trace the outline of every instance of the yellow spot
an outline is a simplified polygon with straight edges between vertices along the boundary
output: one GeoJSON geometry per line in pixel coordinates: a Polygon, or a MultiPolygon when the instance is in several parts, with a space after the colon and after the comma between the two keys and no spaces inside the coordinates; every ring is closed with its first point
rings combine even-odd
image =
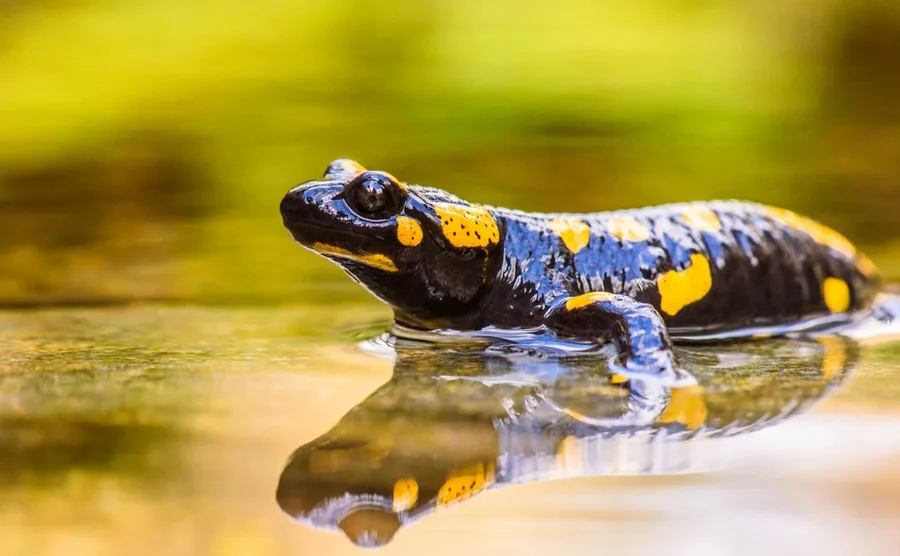
{"type": "Polygon", "coordinates": [[[721,228],[721,223],[716,213],[707,207],[699,206],[689,206],[683,210],[681,217],[687,224],[697,229],[709,232],[718,232],[721,228]]]}
{"type": "Polygon", "coordinates": [[[583,454],[578,439],[571,435],[564,438],[557,448],[556,455],[556,459],[558,467],[563,470],[576,473],[583,470],[583,454]]]}
{"type": "Polygon", "coordinates": [[[494,464],[490,463],[486,465],[480,464],[461,469],[451,474],[439,490],[436,501],[437,506],[442,506],[466,499],[491,486],[495,480],[494,464]]]}
{"type": "Polygon", "coordinates": [[[816,339],[823,347],[823,359],[821,371],[822,375],[825,380],[830,380],[842,374],[847,361],[847,356],[846,345],[839,337],[833,336],[823,336],[816,339]]]}
{"type": "Polygon", "coordinates": [[[350,174],[354,176],[367,171],[367,169],[357,162],[350,159],[340,159],[331,163],[326,171],[325,177],[335,176],[341,174],[350,174]]]}
{"type": "Polygon", "coordinates": [[[614,216],[609,219],[606,224],[610,232],[621,239],[634,242],[647,240],[650,236],[650,230],[644,225],[634,218],[629,216],[614,216]]]}
{"type": "Polygon", "coordinates": [[[864,254],[858,253],[857,255],[856,266],[859,271],[866,277],[870,277],[874,275],[878,272],[877,268],[871,259],[864,254]]]}
{"type": "Polygon", "coordinates": [[[549,224],[550,229],[558,235],[569,250],[573,253],[577,253],[582,249],[588,245],[590,238],[590,231],[588,226],[583,222],[579,220],[571,218],[555,218],[549,224]]]}
{"type": "Polygon", "coordinates": [[[682,271],[671,270],[665,273],[658,281],[658,286],[661,298],[660,308],[667,314],[673,316],[686,306],[701,299],[711,290],[712,282],[709,261],[702,254],[692,254],[691,259],[691,266],[682,271]]]}
{"type": "Polygon", "coordinates": [[[486,247],[490,244],[495,244],[499,242],[499,229],[493,217],[489,211],[481,207],[475,206],[465,206],[447,203],[437,203],[434,208],[441,221],[443,234],[452,245],[459,248],[474,247],[486,247]]]}
{"type": "Polygon", "coordinates": [[[837,232],[808,218],[799,215],[791,211],[775,207],[768,206],[764,208],[768,215],[790,227],[807,234],[818,243],[827,246],[848,257],[853,257],[857,250],[844,236],[837,232]]]}
{"type": "Polygon", "coordinates": [[[356,254],[342,248],[322,243],[316,242],[310,247],[314,250],[323,254],[352,260],[389,272],[398,272],[398,267],[386,256],[382,254],[366,254],[362,255],[356,254]]]}
{"type": "Polygon", "coordinates": [[[414,506],[418,498],[419,487],[415,479],[400,479],[395,483],[393,491],[393,511],[396,512],[406,511],[414,506]]]}
{"type": "Polygon", "coordinates": [[[850,292],[848,284],[843,280],[838,278],[830,277],[824,280],[822,284],[822,293],[824,301],[829,310],[834,313],[839,313],[846,312],[850,306],[850,292]]]}
{"type": "Polygon", "coordinates": [[[625,383],[629,381],[629,377],[619,374],[612,374],[609,379],[610,384],[621,384],[625,383]]]}
{"type": "Polygon", "coordinates": [[[703,397],[703,389],[699,386],[691,386],[682,388],[672,388],[669,402],[665,410],[658,419],[659,422],[665,424],[678,422],[683,424],[687,429],[692,430],[699,428],[705,423],[708,415],[708,410],[703,397]]]}
{"type": "Polygon", "coordinates": [[[422,229],[419,223],[415,219],[405,216],[397,216],[397,234],[398,240],[402,245],[411,247],[419,245],[422,241],[423,235],[422,229]]]}
{"type": "Polygon", "coordinates": [[[591,292],[589,293],[569,298],[566,302],[566,309],[570,311],[586,307],[596,302],[612,301],[614,295],[607,292],[591,292]]]}

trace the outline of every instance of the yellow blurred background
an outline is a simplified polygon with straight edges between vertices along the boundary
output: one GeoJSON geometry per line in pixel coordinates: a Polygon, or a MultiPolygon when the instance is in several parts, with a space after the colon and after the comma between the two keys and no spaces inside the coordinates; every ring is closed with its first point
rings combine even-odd
{"type": "Polygon", "coordinates": [[[366,297],[329,265],[292,244],[282,227],[276,205],[287,188],[319,175],[331,159],[347,156],[411,182],[442,187],[471,200],[530,210],[592,211],[694,199],[741,198],[787,206],[835,226],[868,251],[889,276],[900,276],[896,200],[900,178],[900,3],[884,1],[828,0],[817,2],[678,2],[394,1],[271,2],[79,0],[68,2],[0,3],[0,284],[0,303],[18,305],[181,299],[214,303],[276,303],[302,300],[323,289],[344,300],[366,297]]]}

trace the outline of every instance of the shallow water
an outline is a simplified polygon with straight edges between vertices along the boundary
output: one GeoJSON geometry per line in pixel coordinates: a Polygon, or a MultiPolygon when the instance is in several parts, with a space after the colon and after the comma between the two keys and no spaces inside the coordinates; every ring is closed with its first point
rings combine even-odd
{"type": "MultiPolygon", "coordinates": [[[[832,338],[694,347],[679,351],[680,360],[700,385],[679,391],[609,377],[600,358],[538,358],[506,349],[487,355],[468,350],[400,345],[395,359],[359,349],[358,340],[386,326],[383,310],[367,305],[336,310],[303,306],[272,310],[157,306],[0,312],[4,343],[0,368],[0,464],[4,481],[0,507],[0,554],[351,554],[359,550],[351,541],[384,545],[384,554],[529,553],[540,552],[643,554],[667,552],[703,554],[896,554],[900,534],[900,344],[832,338]],[[310,510],[345,494],[368,495],[369,506],[334,532],[322,512],[310,523],[310,510]]],[[[331,519],[348,509],[332,505],[331,519]]]]}

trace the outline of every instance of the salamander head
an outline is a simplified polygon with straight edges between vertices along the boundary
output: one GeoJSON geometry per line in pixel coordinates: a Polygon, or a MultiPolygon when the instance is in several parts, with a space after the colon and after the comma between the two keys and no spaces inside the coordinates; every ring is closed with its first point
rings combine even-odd
{"type": "Polygon", "coordinates": [[[393,307],[399,323],[424,328],[440,328],[457,323],[477,309],[479,301],[490,286],[501,262],[501,231],[498,222],[486,208],[464,202],[440,190],[405,185],[385,172],[368,171],[356,162],[344,159],[329,164],[323,179],[307,182],[292,189],[284,197],[280,206],[284,224],[297,242],[336,263],[373,294],[393,307]]]}

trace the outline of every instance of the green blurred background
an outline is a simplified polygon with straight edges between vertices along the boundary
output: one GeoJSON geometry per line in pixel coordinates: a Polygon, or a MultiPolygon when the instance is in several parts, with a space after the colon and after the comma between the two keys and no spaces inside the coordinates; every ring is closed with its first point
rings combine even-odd
{"type": "Polygon", "coordinates": [[[348,156],[407,181],[443,187],[471,200],[530,210],[592,211],[694,199],[741,198],[787,206],[836,227],[866,250],[889,277],[900,276],[896,196],[900,193],[900,5],[895,1],[824,0],[817,2],[690,2],[382,1],[280,2],[53,0],[0,2],[0,282],[0,304],[12,305],[163,300],[215,303],[289,303],[323,299],[359,300],[366,296],[332,266],[292,244],[281,225],[277,204],[288,187],[318,176],[331,159],[348,156]]]}

